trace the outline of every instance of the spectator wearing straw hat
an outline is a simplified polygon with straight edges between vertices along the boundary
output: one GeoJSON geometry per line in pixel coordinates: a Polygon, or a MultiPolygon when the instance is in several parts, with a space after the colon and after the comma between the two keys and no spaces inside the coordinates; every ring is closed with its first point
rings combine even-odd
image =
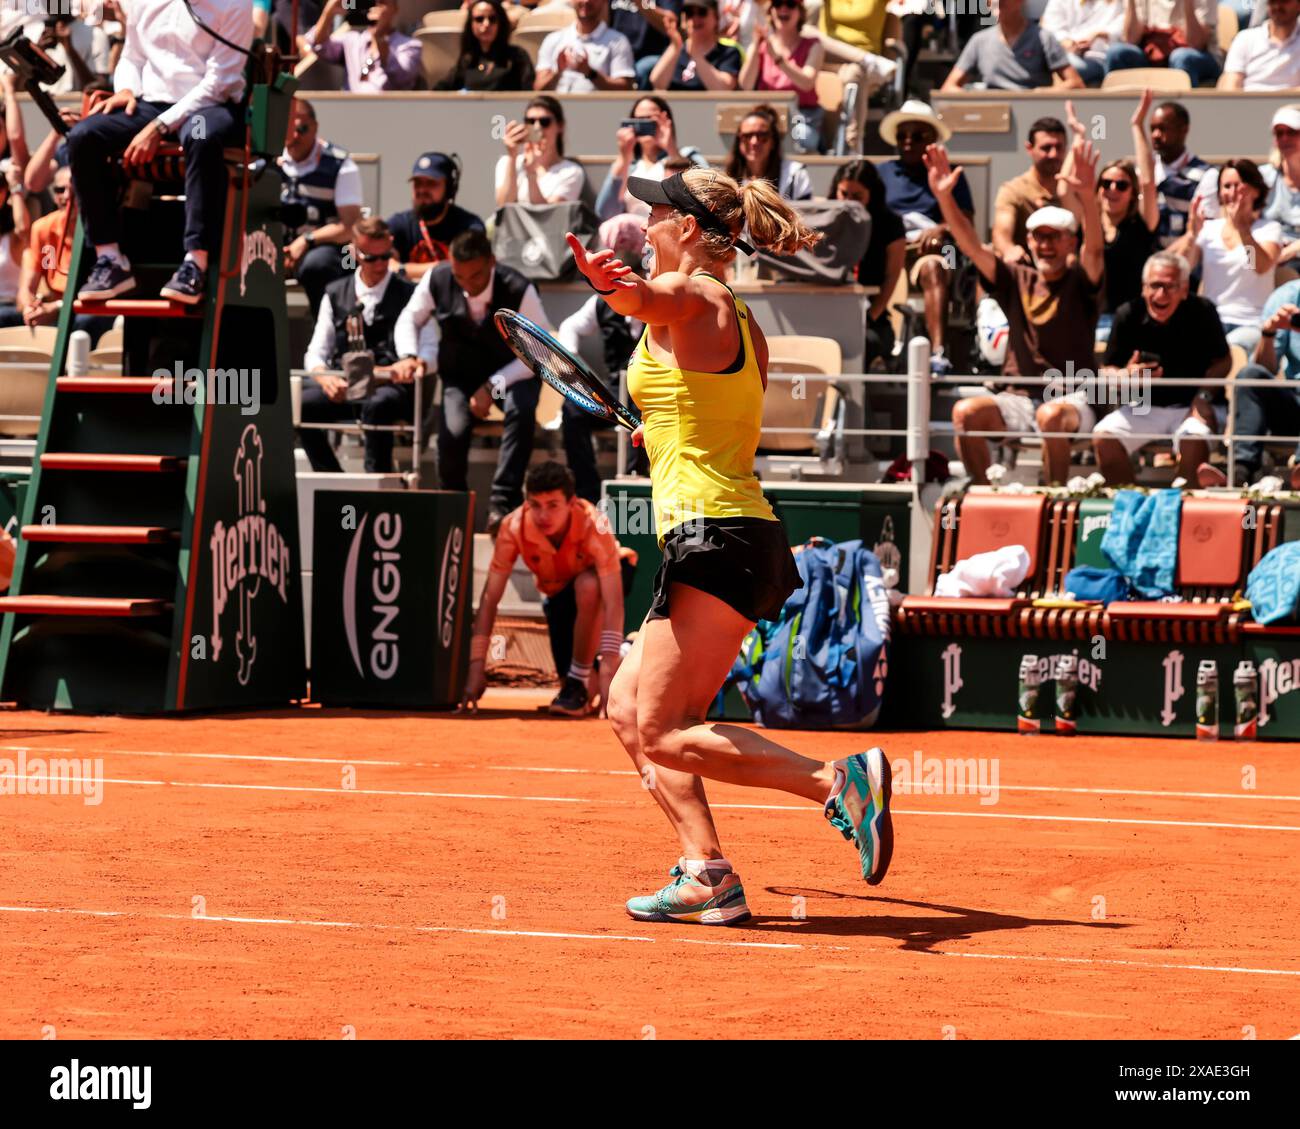
{"type": "Polygon", "coordinates": [[[1073,388],[1075,374],[1091,373],[1104,267],[1104,239],[1095,187],[1097,154],[1092,144],[1080,138],[1075,144],[1070,197],[1084,217],[1082,241],[1077,234],[1080,225],[1073,211],[1061,206],[1042,207],[1028,219],[1030,262],[1009,263],[980,242],[971,221],[956,207],[952,194],[957,177],[942,146],[932,145],[925,156],[930,178],[958,247],[971,258],[985,285],[1008,317],[1009,333],[1005,371],[1008,376],[1054,376],[1054,384],[1044,388],[1042,403],[1036,402],[1031,389],[1011,382],[987,395],[964,398],[952,410],[959,453],[973,484],[986,483],[990,457],[988,441],[967,432],[1043,433],[1046,483],[1064,483],[1068,477],[1070,444],[1067,438],[1045,438],[1050,434],[1090,432],[1096,420],[1087,389],[1073,388]]]}
{"type": "MultiPolygon", "coordinates": [[[[941,375],[951,371],[952,366],[944,354],[948,301],[957,262],[950,232],[944,222],[939,202],[931,191],[924,162],[927,147],[937,142],[945,142],[953,135],[950,127],[940,120],[930,106],[918,100],[907,100],[900,109],[887,114],[880,123],[881,139],[896,148],[899,156],[878,166],[888,209],[902,219],[910,249],[915,252],[910,278],[912,285],[923,290],[925,327],[932,347],[932,370],[941,375]]],[[[975,213],[970,187],[963,173],[959,175],[953,190],[955,205],[969,220],[975,213]]]]}

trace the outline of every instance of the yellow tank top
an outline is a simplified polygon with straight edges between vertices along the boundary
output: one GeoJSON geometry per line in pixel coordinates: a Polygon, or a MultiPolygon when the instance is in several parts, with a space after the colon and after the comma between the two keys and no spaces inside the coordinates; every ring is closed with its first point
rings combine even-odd
{"type": "MultiPolygon", "coordinates": [[[[732,295],[742,345],[740,367],[725,373],[708,373],[670,367],[650,354],[646,328],[628,365],[628,390],[641,411],[651,476],[656,529],[660,544],[670,530],[689,520],[749,518],[776,520],[752,467],[761,429],[764,390],[749,326],[749,314],[744,301],[732,295]]],[[[702,272],[697,276],[726,285],[702,272]]]]}

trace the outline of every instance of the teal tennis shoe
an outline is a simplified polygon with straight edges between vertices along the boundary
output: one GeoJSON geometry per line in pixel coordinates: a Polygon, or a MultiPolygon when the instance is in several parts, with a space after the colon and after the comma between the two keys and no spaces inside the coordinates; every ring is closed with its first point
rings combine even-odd
{"type": "Polygon", "coordinates": [[[674,922],[705,925],[733,925],[749,920],[751,914],[746,902],[743,887],[739,881],[724,888],[709,887],[690,874],[679,863],[669,871],[674,880],[654,894],[632,898],[626,904],[628,914],[637,921],[656,922],[674,922]],[[717,891],[710,896],[703,896],[713,890],[717,891]]]}
{"type": "Polygon", "coordinates": [[[889,808],[891,796],[891,767],[882,749],[875,747],[862,754],[856,754],[836,764],[847,776],[842,792],[825,804],[824,813],[829,822],[858,848],[862,877],[871,885],[877,885],[883,880],[891,862],[893,850],[893,831],[889,808]]]}

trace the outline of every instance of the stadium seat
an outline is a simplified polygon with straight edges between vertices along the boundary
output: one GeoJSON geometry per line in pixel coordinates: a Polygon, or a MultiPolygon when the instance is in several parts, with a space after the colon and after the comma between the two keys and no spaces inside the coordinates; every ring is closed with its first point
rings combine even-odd
{"type": "Polygon", "coordinates": [[[426,13],[423,17],[420,30],[427,29],[433,29],[442,30],[453,29],[458,32],[463,30],[466,17],[465,11],[459,8],[431,11],[426,13]]]}
{"type": "Polygon", "coordinates": [[[0,328],[0,347],[23,348],[37,350],[50,355],[55,347],[58,331],[56,326],[39,326],[29,327],[24,325],[0,328]]]}
{"type": "Polygon", "coordinates": [[[930,595],[905,597],[895,614],[898,628],[908,634],[984,636],[1023,636],[1031,633],[1032,600],[1041,595],[1060,566],[1059,520],[1063,504],[1040,494],[981,492],[970,492],[961,498],[942,500],[936,507],[931,559],[931,594],[937,577],[951,570],[957,561],[1010,545],[1023,545],[1029,555],[1029,567],[1025,579],[1012,597],[947,598],[930,595]]]}
{"type": "Polygon", "coordinates": [[[1231,7],[1224,4],[1218,4],[1216,13],[1217,21],[1217,40],[1218,46],[1225,56],[1233,40],[1239,32],[1240,28],[1238,13],[1231,7]]]}
{"type": "Polygon", "coordinates": [[[832,434],[842,429],[843,407],[839,390],[830,377],[817,367],[800,358],[768,356],[769,385],[764,400],[762,427],[758,450],[759,455],[774,453],[811,455],[829,447],[832,434]],[[799,385],[800,395],[794,396],[795,382],[802,376],[812,377],[799,385]],[[787,432],[771,433],[771,429],[802,429],[802,433],[787,432]]]}
{"type": "Polygon", "coordinates": [[[547,33],[572,24],[576,19],[576,11],[566,3],[543,4],[536,9],[523,11],[517,21],[516,31],[535,30],[542,30],[547,33]]]}
{"type": "Polygon", "coordinates": [[[423,26],[429,26],[430,17],[445,15],[458,15],[463,23],[465,13],[461,6],[460,0],[398,0],[397,27],[408,32],[423,26]]]}
{"type": "MultiPolygon", "coordinates": [[[[431,89],[439,82],[451,74],[456,65],[461,34],[460,28],[444,27],[424,27],[416,30],[414,36],[421,45],[421,73],[424,84],[431,89]]],[[[441,15],[450,13],[435,13],[441,15]]]]}
{"type": "Polygon", "coordinates": [[[1178,93],[1192,90],[1190,78],[1184,71],[1170,67],[1145,67],[1112,71],[1104,77],[1100,89],[1113,92],[1141,91],[1150,89],[1157,93],[1178,93]]]}
{"type": "MultiPolygon", "coordinates": [[[[7,367],[0,375],[0,435],[17,438],[27,438],[38,434],[49,381],[50,359],[47,355],[20,367],[7,367]]],[[[0,361],[15,366],[23,363],[0,353],[0,361]]]]}

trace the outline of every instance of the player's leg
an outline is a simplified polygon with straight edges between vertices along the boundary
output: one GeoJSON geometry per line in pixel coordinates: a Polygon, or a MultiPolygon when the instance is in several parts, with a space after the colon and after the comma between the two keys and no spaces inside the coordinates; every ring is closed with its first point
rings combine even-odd
{"type": "Polygon", "coordinates": [[[608,713],[611,726],[631,758],[645,788],[661,807],[678,837],[686,858],[704,859],[723,857],[716,828],[708,806],[703,783],[696,775],[653,764],[641,749],[637,726],[640,671],[645,645],[644,625],[629,653],[622,661],[612,683],[608,713]]]}
{"type": "Polygon", "coordinates": [[[827,800],[834,778],[832,765],[802,756],[758,732],[735,725],[705,722],[707,713],[753,623],[718,598],[685,584],[672,584],[669,618],[647,620],[637,642],[644,647],[637,685],[637,721],[639,745],[648,758],[658,766],[729,783],[786,791],[820,804],[827,800]]]}
{"type": "Polygon", "coordinates": [[[741,881],[722,851],[701,778],[652,763],[640,749],[637,721],[637,696],[644,645],[644,626],[615,676],[607,711],[611,724],[637,769],[643,785],[664,811],[681,845],[682,857],[669,873],[673,881],[654,894],[631,898],[626,906],[630,915],[639,920],[685,922],[703,924],[736,924],[750,918],[741,881]]]}

